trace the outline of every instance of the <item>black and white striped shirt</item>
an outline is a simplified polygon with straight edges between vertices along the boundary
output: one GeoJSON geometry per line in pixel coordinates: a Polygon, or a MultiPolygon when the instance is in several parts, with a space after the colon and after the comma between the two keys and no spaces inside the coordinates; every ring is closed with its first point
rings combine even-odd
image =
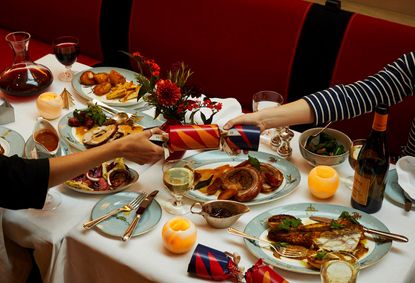
{"type": "MultiPolygon", "coordinates": [[[[322,91],[303,97],[311,106],[315,114],[315,122],[317,125],[331,121],[335,121],[352,118],[374,110],[376,105],[380,103],[384,103],[390,106],[401,102],[405,97],[414,95],[415,79],[415,53],[411,52],[402,56],[392,63],[376,74],[365,79],[365,80],[346,85],[338,85],[322,91]]],[[[415,156],[415,117],[414,117],[406,146],[403,147],[403,154],[415,156]]]]}

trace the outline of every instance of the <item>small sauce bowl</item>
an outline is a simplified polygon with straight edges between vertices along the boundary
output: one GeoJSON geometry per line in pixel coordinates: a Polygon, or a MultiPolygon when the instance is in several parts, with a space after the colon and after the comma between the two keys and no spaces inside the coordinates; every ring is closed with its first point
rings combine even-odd
{"type": "Polygon", "coordinates": [[[198,214],[202,215],[210,226],[220,229],[227,228],[234,224],[239,218],[243,214],[249,211],[249,207],[244,204],[235,201],[227,200],[213,200],[202,204],[198,202],[194,203],[191,207],[190,210],[192,214],[198,214]]]}

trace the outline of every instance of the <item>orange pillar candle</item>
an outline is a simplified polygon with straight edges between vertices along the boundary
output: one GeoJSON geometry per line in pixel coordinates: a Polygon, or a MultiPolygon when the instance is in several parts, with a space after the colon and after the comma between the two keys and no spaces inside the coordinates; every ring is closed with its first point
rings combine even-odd
{"type": "Polygon", "coordinates": [[[330,197],[334,195],[339,185],[339,177],[337,171],[333,168],[329,166],[325,166],[321,165],[322,166],[317,166],[313,168],[310,172],[308,176],[308,186],[311,193],[316,197],[321,199],[325,199],[330,197]]]}
{"type": "Polygon", "coordinates": [[[58,94],[51,92],[45,92],[38,96],[37,100],[36,101],[36,105],[40,116],[46,119],[52,120],[58,118],[61,114],[63,104],[63,100],[62,99],[58,94]]]}
{"type": "Polygon", "coordinates": [[[163,243],[166,249],[173,253],[179,254],[188,252],[192,248],[196,241],[197,235],[196,227],[193,222],[188,219],[184,217],[175,217],[166,222],[162,230],[162,235],[163,243]]]}

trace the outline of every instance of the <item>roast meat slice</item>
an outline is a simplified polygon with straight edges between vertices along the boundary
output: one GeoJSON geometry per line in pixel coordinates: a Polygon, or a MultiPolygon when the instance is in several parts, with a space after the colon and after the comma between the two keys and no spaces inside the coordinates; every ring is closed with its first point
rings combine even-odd
{"type": "Polygon", "coordinates": [[[258,195],[262,188],[262,180],[261,176],[256,169],[251,168],[247,167],[238,167],[226,171],[222,177],[222,186],[223,190],[234,190],[238,191],[234,197],[237,201],[244,202],[249,201],[253,199],[258,195]]]}
{"type": "Polygon", "coordinates": [[[82,141],[86,146],[90,146],[91,147],[100,145],[108,141],[117,131],[117,126],[115,125],[108,125],[104,126],[100,126],[94,127],[87,131],[84,135],[82,141]]]}

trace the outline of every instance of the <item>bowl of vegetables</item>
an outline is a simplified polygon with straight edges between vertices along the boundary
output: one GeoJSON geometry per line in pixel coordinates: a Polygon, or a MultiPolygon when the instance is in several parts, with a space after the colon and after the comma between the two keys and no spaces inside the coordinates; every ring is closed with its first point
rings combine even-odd
{"type": "Polygon", "coordinates": [[[335,166],[340,164],[347,159],[352,142],[348,136],[342,132],[335,129],[328,128],[318,135],[314,137],[312,136],[323,128],[313,128],[303,132],[299,138],[299,146],[302,156],[306,159],[308,163],[314,166],[320,165],[335,166]]]}

